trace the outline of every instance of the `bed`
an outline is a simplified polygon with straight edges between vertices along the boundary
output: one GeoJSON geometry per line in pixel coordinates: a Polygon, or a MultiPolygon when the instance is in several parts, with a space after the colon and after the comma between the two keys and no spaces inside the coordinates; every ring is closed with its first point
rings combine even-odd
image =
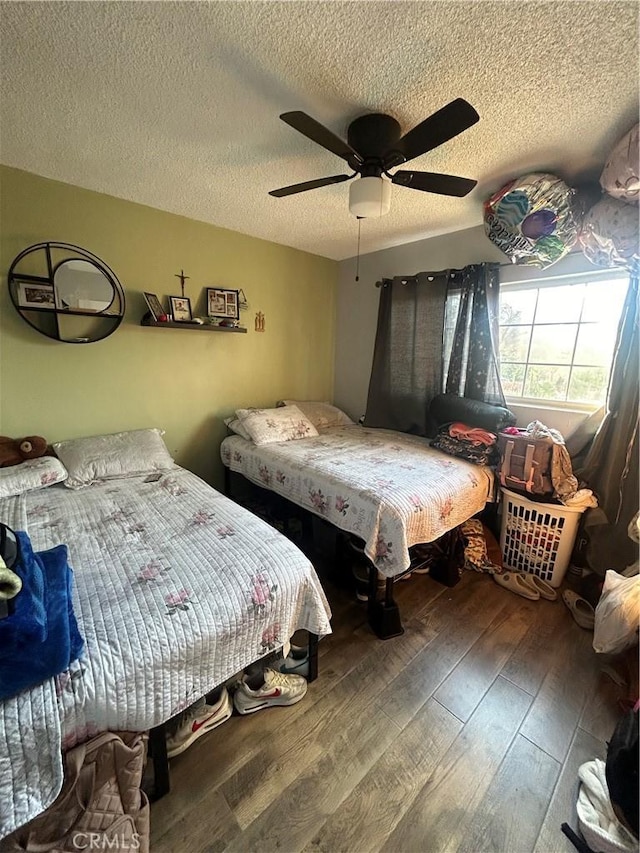
{"type": "Polygon", "coordinates": [[[257,485],[270,490],[364,541],[364,553],[384,577],[394,577],[406,571],[411,565],[410,546],[432,542],[483,509],[493,490],[493,474],[490,468],[452,457],[430,447],[428,439],[387,430],[365,428],[355,424],[326,428],[317,436],[259,446],[238,435],[228,436],[222,441],[221,454],[223,465],[257,485]]]}
{"type": "Polygon", "coordinates": [[[284,400],[274,409],[241,409],[225,422],[232,434],[221,443],[221,457],[226,471],[226,492],[230,494],[233,474],[282,497],[304,511],[320,517],[357,540],[369,562],[369,621],[376,635],[386,640],[403,632],[400,617],[393,596],[393,579],[412,568],[412,547],[437,541],[447,564],[441,579],[450,586],[460,578],[455,562],[461,543],[456,529],[494,500],[494,477],[490,462],[496,431],[515,422],[515,416],[507,408],[445,393],[434,398],[430,406],[431,419],[442,428],[435,440],[446,452],[431,446],[430,439],[397,431],[357,426],[342,410],[323,402],[284,400]],[[454,441],[448,433],[450,425],[474,431],[473,441],[454,441]],[[378,602],[377,585],[378,572],[386,578],[384,602],[378,602]]]}
{"type": "Polygon", "coordinates": [[[320,637],[330,632],[330,610],[312,564],[291,541],[188,471],[175,466],[157,473],[108,479],[74,492],[61,483],[0,499],[0,519],[15,530],[26,530],[36,551],[66,542],[74,575],[74,608],[86,648],[78,661],[59,676],[0,703],[0,838],[41,812],[57,797],[62,780],[61,752],[103,731],[144,731],[153,729],[264,655],[283,645],[295,631],[302,628],[320,637]]]}

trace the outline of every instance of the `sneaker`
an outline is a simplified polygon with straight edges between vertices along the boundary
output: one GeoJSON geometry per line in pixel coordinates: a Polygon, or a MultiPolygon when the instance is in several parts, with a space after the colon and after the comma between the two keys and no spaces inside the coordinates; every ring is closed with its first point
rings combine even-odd
{"type": "MultiPolygon", "coordinates": [[[[356,565],[352,567],[352,573],[355,580],[356,596],[359,601],[368,602],[369,586],[369,572],[368,567],[361,565],[356,565]]],[[[386,587],[386,577],[378,571],[377,584],[377,595],[384,594],[386,587]]],[[[409,571],[393,578],[394,582],[411,580],[412,571],[409,571]]]]}
{"type": "MultiPolygon", "coordinates": [[[[368,566],[359,563],[352,566],[352,574],[355,581],[356,596],[359,601],[367,602],[369,590],[369,571],[368,566]]],[[[378,593],[383,592],[386,586],[386,580],[382,574],[378,573],[377,584],[378,593]]]]}
{"type": "Polygon", "coordinates": [[[239,714],[245,715],[272,706],[286,706],[295,704],[303,698],[307,690],[307,681],[299,675],[282,673],[268,668],[262,672],[263,684],[252,688],[249,682],[254,680],[244,675],[234,694],[234,705],[239,714]]]}
{"type": "Polygon", "coordinates": [[[274,666],[280,673],[299,675],[306,679],[309,674],[309,656],[307,648],[291,645],[289,655],[285,658],[281,658],[275,662],[274,666]]]}
{"type": "Polygon", "coordinates": [[[198,738],[225,722],[232,714],[233,707],[228,691],[223,686],[219,699],[212,705],[207,704],[204,698],[198,701],[184,712],[176,730],[167,736],[167,755],[169,759],[182,753],[198,738]]]}

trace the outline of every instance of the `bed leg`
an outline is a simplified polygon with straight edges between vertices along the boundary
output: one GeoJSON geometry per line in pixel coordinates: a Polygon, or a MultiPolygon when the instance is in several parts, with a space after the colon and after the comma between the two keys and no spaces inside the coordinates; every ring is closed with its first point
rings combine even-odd
{"type": "Polygon", "coordinates": [[[402,625],[398,606],[393,597],[393,578],[387,578],[383,602],[377,600],[377,570],[374,565],[370,563],[369,573],[368,620],[371,628],[380,639],[389,639],[405,633],[402,625]]]}
{"type": "Polygon", "coordinates": [[[308,646],[309,668],[309,672],[307,680],[309,683],[317,679],[318,675],[318,647],[319,639],[317,634],[308,631],[308,646]]]}
{"type": "Polygon", "coordinates": [[[312,548],[314,541],[313,518],[311,513],[301,507],[299,514],[301,526],[303,543],[307,544],[312,548]]]}
{"type": "Polygon", "coordinates": [[[153,763],[154,775],[153,787],[148,798],[153,802],[159,799],[169,792],[170,788],[170,783],[169,766],[166,745],[166,725],[164,723],[150,730],[149,737],[149,751],[153,763]]]}

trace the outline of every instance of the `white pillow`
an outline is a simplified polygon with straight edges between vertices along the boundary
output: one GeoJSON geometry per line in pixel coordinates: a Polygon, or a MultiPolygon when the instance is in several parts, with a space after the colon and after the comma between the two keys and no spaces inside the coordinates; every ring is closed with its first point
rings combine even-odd
{"type": "Polygon", "coordinates": [[[313,424],[318,430],[333,427],[349,425],[355,424],[348,415],[338,408],[326,402],[284,400],[283,403],[288,406],[292,405],[298,407],[302,412],[313,424]]]}
{"type": "Polygon", "coordinates": [[[107,435],[102,435],[75,439],[54,443],[53,447],[69,474],[65,484],[69,488],[78,489],[99,481],[139,475],[173,468],[173,461],[162,438],[162,432],[157,429],[142,429],[107,435]]]}
{"type": "Polygon", "coordinates": [[[240,409],[235,412],[241,422],[243,427],[256,445],[261,445],[318,436],[318,432],[314,426],[296,406],[284,406],[279,408],[269,409],[240,409]]]}
{"type": "Polygon", "coordinates": [[[247,440],[251,440],[251,437],[247,431],[243,426],[241,421],[236,417],[230,417],[223,420],[228,429],[234,433],[247,440]]]}
{"type": "Polygon", "coordinates": [[[46,456],[24,461],[17,465],[4,468],[0,468],[0,498],[19,495],[25,492],[42,488],[66,480],[69,474],[59,459],[49,456],[46,456]]]}

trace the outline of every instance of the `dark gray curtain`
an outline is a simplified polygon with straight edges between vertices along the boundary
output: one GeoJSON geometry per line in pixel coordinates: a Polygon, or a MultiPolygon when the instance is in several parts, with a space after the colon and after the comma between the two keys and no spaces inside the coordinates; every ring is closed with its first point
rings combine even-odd
{"type": "Polygon", "coordinates": [[[506,406],[499,377],[497,352],[499,281],[497,264],[478,264],[454,271],[424,272],[412,277],[396,277],[382,282],[377,331],[365,420],[365,425],[430,436],[435,435],[437,425],[429,416],[429,405],[434,397],[444,392],[506,406]]]}
{"type": "Polygon", "coordinates": [[[428,412],[431,399],[442,391],[442,361],[445,306],[449,271],[423,273],[410,277],[397,277],[382,282],[376,338],[365,420],[366,425],[422,435],[434,434],[434,426],[430,421],[428,412]]]}
{"type": "Polygon", "coordinates": [[[587,535],[587,563],[595,571],[602,575],[609,568],[621,571],[638,557],[638,546],[628,538],[627,526],[639,508],[638,408],[639,404],[639,316],[638,301],[639,277],[637,267],[631,275],[629,287],[619,327],[604,419],[594,439],[583,465],[576,473],[597,495],[600,507],[588,511],[584,519],[584,529],[587,535]]]}
{"type": "Polygon", "coordinates": [[[486,263],[468,266],[453,273],[449,285],[444,343],[444,359],[445,392],[502,406],[506,404],[500,379],[498,350],[499,334],[499,265],[486,263]]]}

